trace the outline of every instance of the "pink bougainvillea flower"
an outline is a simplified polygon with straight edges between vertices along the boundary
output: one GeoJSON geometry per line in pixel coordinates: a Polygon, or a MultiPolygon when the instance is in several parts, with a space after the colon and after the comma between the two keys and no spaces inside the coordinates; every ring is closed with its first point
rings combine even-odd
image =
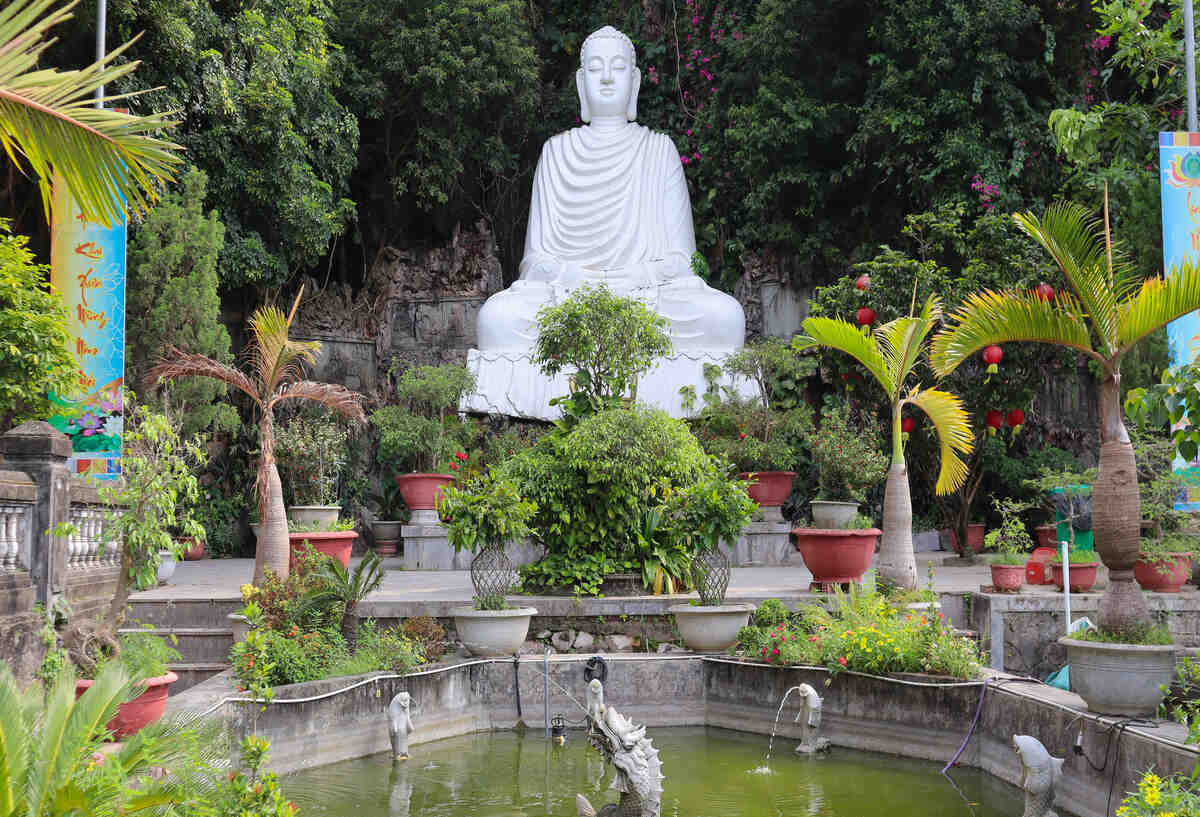
{"type": "Polygon", "coordinates": [[[838,661],[843,667],[847,666],[848,662],[848,660],[844,657],[839,657],[838,661]]]}

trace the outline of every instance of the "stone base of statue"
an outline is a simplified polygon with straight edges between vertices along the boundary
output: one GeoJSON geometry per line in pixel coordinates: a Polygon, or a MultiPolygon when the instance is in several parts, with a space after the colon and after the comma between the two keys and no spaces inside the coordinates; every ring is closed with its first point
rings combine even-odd
{"type": "Polygon", "coordinates": [[[789,539],[794,525],[783,518],[781,510],[777,505],[758,508],[753,520],[744,527],[740,536],[735,543],[722,542],[721,547],[733,567],[747,567],[803,564],[789,539]]]}
{"type": "MultiPolygon", "coordinates": [[[[565,372],[552,379],[542,374],[527,354],[512,352],[493,352],[471,349],[468,354],[467,367],[476,377],[476,390],[462,399],[460,410],[472,413],[491,414],[549,421],[558,420],[562,411],[548,402],[569,392],[569,378],[565,372]]],[[[703,372],[707,364],[722,365],[729,352],[709,352],[696,350],[677,353],[660,360],[638,380],[638,402],[658,407],[677,419],[688,416],[683,407],[682,387],[691,386],[697,395],[696,406],[701,406],[701,397],[709,386],[703,372]]],[[[753,399],[757,394],[756,387],[748,380],[723,376],[718,383],[733,385],[742,396],[753,399]]]]}
{"type": "MultiPolygon", "coordinates": [[[[401,527],[403,546],[402,567],[406,570],[469,570],[474,553],[467,551],[456,552],[449,542],[447,529],[440,523],[435,510],[415,510],[409,523],[401,527]]],[[[504,551],[515,567],[533,563],[543,556],[540,548],[527,543],[511,543],[504,551]]]]}

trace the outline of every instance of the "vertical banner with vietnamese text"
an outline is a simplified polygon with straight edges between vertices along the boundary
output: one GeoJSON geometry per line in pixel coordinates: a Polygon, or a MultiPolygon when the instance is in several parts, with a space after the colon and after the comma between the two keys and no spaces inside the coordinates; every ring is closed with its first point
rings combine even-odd
{"type": "Polygon", "coordinates": [[[85,220],[64,183],[54,184],[51,259],[51,284],[63,299],[69,313],[70,349],[77,363],[77,389],[73,395],[51,395],[56,410],[49,423],[72,439],[73,449],[71,464],[73,472],[100,478],[115,478],[120,472],[120,458],[123,429],[124,389],[126,222],[122,222],[111,228],[85,220]]]}
{"type": "MultiPolygon", "coordinates": [[[[1200,132],[1161,132],[1160,137],[1160,164],[1163,240],[1164,274],[1168,275],[1187,260],[1200,264],[1200,132]]],[[[1200,313],[1193,312],[1170,323],[1167,328],[1170,366],[1186,365],[1200,358],[1200,313]]],[[[1200,460],[1188,463],[1177,457],[1174,468],[1188,479],[1185,494],[1175,506],[1179,510],[1200,511],[1200,460]]]]}

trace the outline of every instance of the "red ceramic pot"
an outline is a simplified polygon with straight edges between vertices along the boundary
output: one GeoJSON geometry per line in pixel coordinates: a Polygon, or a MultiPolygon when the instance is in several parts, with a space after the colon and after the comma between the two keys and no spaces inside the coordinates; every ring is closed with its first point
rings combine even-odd
{"type": "Polygon", "coordinates": [[[402,497],[408,507],[412,510],[430,510],[435,509],[438,496],[442,488],[453,483],[455,476],[438,473],[412,473],[395,477],[402,497]]]}
{"type": "Polygon", "coordinates": [[[327,555],[340,561],[343,566],[347,568],[354,542],[358,536],[356,531],[328,531],[288,533],[291,552],[290,567],[294,569],[298,554],[301,550],[303,542],[308,541],[317,552],[327,555]]]}
{"type": "MultiPolygon", "coordinates": [[[[179,679],[175,673],[168,671],[165,675],[147,679],[143,683],[146,689],[137,698],[119,705],[117,712],[107,726],[117,740],[135,734],[148,724],[156,721],[162,717],[169,690],[169,685],[179,679]]],[[[75,693],[77,700],[95,682],[80,678],[76,683],[75,693]]]]}
{"type": "Polygon", "coordinates": [[[195,537],[178,537],[174,540],[182,547],[184,560],[192,561],[203,559],[205,554],[205,547],[204,542],[199,540],[195,537]]]}
{"type": "Polygon", "coordinates": [[[975,553],[979,553],[983,551],[986,526],[981,523],[975,523],[967,525],[967,543],[970,549],[975,553]]]}
{"type": "MultiPolygon", "coordinates": [[[[1098,571],[1098,562],[1070,564],[1070,586],[1071,592],[1086,592],[1091,589],[1096,580],[1098,571]]],[[[1061,591],[1064,586],[1063,567],[1062,563],[1051,563],[1054,584],[1061,591]]]]}
{"type": "Polygon", "coordinates": [[[760,506],[781,506],[787,498],[790,493],[795,472],[787,471],[758,471],[738,474],[740,479],[749,481],[747,488],[748,495],[760,506]]]}
{"type": "Polygon", "coordinates": [[[1020,564],[1016,565],[994,564],[990,566],[993,586],[1000,591],[1017,591],[1023,586],[1025,575],[1025,565],[1020,564]]]}
{"type": "Polygon", "coordinates": [[[1057,547],[1057,527],[1054,525],[1040,525],[1035,528],[1035,532],[1038,546],[1042,547],[1053,548],[1057,547]]]}
{"type": "Polygon", "coordinates": [[[882,531],[878,529],[867,529],[861,530],[837,529],[797,528],[793,532],[796,550],[800,552],[805,564],[813,575],[812,589],[825,589],[832,585],[859,581],[870,565],[875,551],[875,544],[882,531]]]}
{"type": "Polygon", "coordinates": [[[1191,558],[1189,554],[1170,554],[1169,560],[1150,562],[1139,560],[1134,567],[1135,578],[1144,590],[1156,592],[1178,593],[1191,574],[1191,558]]]}
{"type": "Polygon", "coordinates": [[[375,550],[380,557],[388,557],[395,556],[398,551],[398,545],[397,540],[377,540],[375,550]]]}

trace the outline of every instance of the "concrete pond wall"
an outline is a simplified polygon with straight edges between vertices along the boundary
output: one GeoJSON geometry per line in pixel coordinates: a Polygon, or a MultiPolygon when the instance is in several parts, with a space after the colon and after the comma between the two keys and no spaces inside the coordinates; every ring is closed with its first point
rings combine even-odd
{"type": "MultiPolygon", "coordinates": [[[[1155,727],[1121,725],[1115,720],[1080,711],[1080,700],[1070,693],[1001,674],[976,682],[940,682],[923,677],[883,678],[852,673],[833,675],[821,668],[781,668],[731,659],[690,655],[605,655],[605,699],[626,715],[650,727],[707,725],[769,736],[781,701],[790,686],[811,683],[824,697],[822,732],[835,746],[947,762],[962,748],[958,764],[981,768],[1012,785],[1018,784],[1020,769],[1011,741],[1014,733],[1036,736],[1054,755],[1066,757],[1064,777],[1059,787],[1058,810],[1083,817],[1110,817],[1144,770],[1153,767],[1160,775],[1189,774],[1200,760],[1196,747],[1182,746],[1183,728],[1162,722],[1155,727]],[[1071,751],[1080,734],[1084,755],[1071,751]]],[[[413,756],[419,757],[421,743],[483,730],[516,728],[543,729],[547,716],[562,714],[575,729],[581,725],[587,655],[469,661],[401,676],[378,674],[280,687],[265,709],[234,694],[207,708],[225,717],[237,739],[253,730],[272,741],[271,764],[280,773],[389,750],[385,710],[394,694],[405,689],[412,696],[413,756]]],[[[777,733],[786,741],[800,739],[799,726],[793,723],[803,702],[793,694],[780,714],[777,733]]],[[[199,702],[214,679],[180,696],[199,702]]],[[[173,708],[188,708],[182,699],[173,708]]]]}

